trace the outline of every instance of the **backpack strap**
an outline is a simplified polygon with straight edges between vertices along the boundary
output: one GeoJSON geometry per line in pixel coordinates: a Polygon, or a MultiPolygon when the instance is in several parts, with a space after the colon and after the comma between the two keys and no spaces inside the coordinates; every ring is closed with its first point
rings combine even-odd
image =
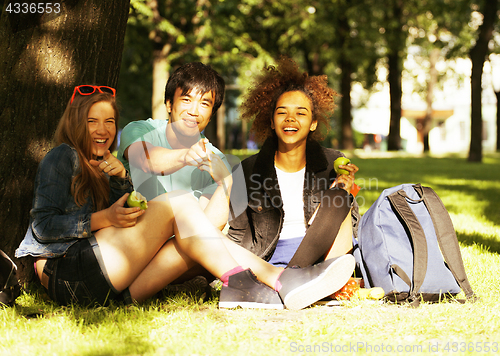
{"type": "Polygon", "coordinates": [[[410,289],[412,285],[412,283],[409,277],[406,273],[400,266],[396,264],[393,264],[390,266],[393,271],[407,284],[410,289]]]}
{"type": "Polygon", "coordinates": [[[423,200],[433,222],[441,252],[442,252],[444,259],[453,275],[456,280],[464,292],[467,300],[474,302],[479,299],[473,291],[467,277],[464,266],[455,230],[452,223],[450,216],[436,192],[431,188],[421,186],[419,183],[413,186],[419,195],[423,200]]]}
{"type": "Polygon", "coordinates": [[[412,199],[407,196],[405,191],[402,189],[387,196],[396,214],[401,222],[409,233],[413,247],[413,283],[410,289],[408,300],[412,306],[418,306],[420,300],[418,296],[418,293],[423,283],[427,270],[427,266],[428,254],[426,237],[422,227],[417,218],[409,206],[406,199],[412,199]]]}

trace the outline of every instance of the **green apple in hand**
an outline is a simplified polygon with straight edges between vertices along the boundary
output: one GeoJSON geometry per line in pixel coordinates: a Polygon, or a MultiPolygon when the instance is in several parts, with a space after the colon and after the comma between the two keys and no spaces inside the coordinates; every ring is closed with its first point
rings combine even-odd
{"type": "Polygon", "coordinates": [[[146,210],[148,207],[147,203],[147,199],[138,192],[134,191],[129,194],[129,195],[127,199],[127,203],[129,207],[140,207],[141,210],[146,210]]]}
{"type": "Polygon", "coordinates": [[[334,162],[334,169],[338,176],[339,175],[348,175],[349,173],[349,171],[344,169],[340,169],[339,166],[342,165],[346,165],[350,163],[350,161],[348,158],[344,157],[338,157],[334,162]]]}

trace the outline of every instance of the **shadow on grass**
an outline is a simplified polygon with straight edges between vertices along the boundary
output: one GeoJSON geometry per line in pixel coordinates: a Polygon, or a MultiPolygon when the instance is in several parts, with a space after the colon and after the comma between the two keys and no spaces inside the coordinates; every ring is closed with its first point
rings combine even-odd
{"type": "Polygon", "coordinates": [[[155,353],[157,346],[148,339],[149,328],[145,326],[154,318],[154,313],[148,313],[148,304],[144,308],[128,307],[121,303],[111,303],[108,307],[92,306],[79,306],[75,305],[61,306],[50,300],[42,287],[35,282],[24,286],[23,294],[12,307],[16,314],[21,318],[36,320],[44,325],[48,322],[61,325],[70,321],[71,327],[64,335],[68,335],[74,332],[91,338],[91,342],[85,343],[85,336],[77,340],[79,347],[75,352],[80,355],[138,355],[155,353]],[[83,341],[85,347],[81,346],[83,341]]]}
{"type": "Polygon", "coordinates": [[[78,352],[79,355],[84,355],[93,356],[97,355],[101,356],[122,355],[140,355],[153,353],[157,348],[150,343],[145,341],[146,337],[137,335],[126,334],[120,336],[120,340],[112,345],[108,343],[103,343],[103,345],[97,345],[89,348],[83,351],[78,352]]]}
{"type": "Polygon", "coordinates": [[[485,238],[485,237],[478,234],[469,234],[457,233],[457,237],[458,241],[464,245],[468,246],[481,245],[487,250],[492,253],[500,254],[500,241],[492,239],[485,238]]]}

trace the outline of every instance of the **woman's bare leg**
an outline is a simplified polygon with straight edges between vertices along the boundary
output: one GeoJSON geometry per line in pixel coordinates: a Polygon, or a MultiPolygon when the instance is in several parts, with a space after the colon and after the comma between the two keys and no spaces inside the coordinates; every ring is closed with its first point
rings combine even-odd
{"type": "Polygon", "coordinates": [[[129,290],[133,299],[140,302],[151,297],[181,276],[197,264],[179,249],[174,238],[166,242],[146,267],[132,283],[129,287],[129,290]]]}
{"type": "MultiPolygon", "coordinates": [[[[194,261],[184,253],[178,245],[177,239],[171,239],[164,245],[153,259],[132,283],[129,288],[132,298],[140,302],[152,296],[196,265],[194,261]]],[[[275,267],[268,263],[261,263],[265,262],[249,251],[227,239],[223,239],[224,243],[230,254],[243,269],[250,268],[264,283],[274,287],[277,277],[277,271],[275,267]],[[260,260],[256,264],[256,258],[260,260]]]]}
{"type": "Polygon", "coordinates": [[[258,278],[259,280],[268,285],[274,287],[277,277],[276,272],[277,268],[279,274],[283,268],[279,268],[272,265],[251,252],[243,247],[235,243],[227,238],[226,238],[223,240],[229,252],[238,263],[245,269],[250,268],[258,278]]]}
{"type": "Polygon", "coordinates": [[[176,242],[181,250],[207,269],[211,273],[215,276],[219,277],[226,272],[237,266],[251,269],[261,281],[269,286],[273,287],[281,272],[282,268],[275,267],[260,258],[249,251],[229,240],[222,234],[220,230],[213,226],[207,218],[202,220],[196,220],[196,224],[192,224],[193,219],[191,215],[192,207],[186,204],[176,204],[176,199],[186,199],[181,196],[169,196],[172,204],[180,207],[175,216],[176,242]],[[227,254],[230,258],[223,257],[227,254]],[[184,238],[184,236],[189,236],[189,238],[184,238]]]}
{"type": "MultiPolygon", "coordinates": [[[[154,199],[148,203],[149,207],[147,212],[141,216],[136,226],[129,228],[116,228],[112,227],[100,230],[95,234],[111,282],[117,290],[122,290],[130,286],[135,289],[146,283],[143,278],[137,279],[144,272],[144,277],[151,273],[169,274],[164,278],[164,282],[173,280],[184,273],[194,261],[202,265],[215,276],[220,277],[225,273],[240,265],[237,261],[229,252],[226,245],[230,241],[226,239],[218,229],[212,225],[201,209],[196,199],[189,194],[175,192],[154,199]],[[175,245],[171,246],[174,242],[164,243],[175,233],[175,245]],[[167,249],[158,255],[164,244],[167,249]],[[167,260],[173,260],[171,265],[167,260]],[[153,268],[159,266],[163,269],[153,268]],[[150,268],[146,269],[151,264],[150,268]]],[[[263,282],[273,287],[281,270],[269,264],[258,257],[252,254],[253,257],[247,256],[245,262],[263,282]]],[[[233,248],[239,259],[238,250],[243,251],[243,249],[233,248]]]]}
{"type": "Polygon", "coordinates": [[[149,207],[145,214],[142,215],[135,226],[127,228],[120,228],[110,227],[97,231],[95,234],[103,259],[108,275],[113,286],[120,291],[131,285],[131,284],[147,266],[169,238],[174,233],[173,224],[173,212],[167,200],[160,202],[152,201],[148,203],[149,207]]]}

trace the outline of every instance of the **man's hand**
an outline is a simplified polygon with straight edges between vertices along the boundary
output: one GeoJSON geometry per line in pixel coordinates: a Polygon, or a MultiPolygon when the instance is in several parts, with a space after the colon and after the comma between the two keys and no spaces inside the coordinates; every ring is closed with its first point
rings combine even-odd
{"type": "Polygon", "coordinates": [[[191,146],[189,150],[186,153],[184,160],[186,165],[195,166],[199,167],[200,165],[205,163],[205,162],[209,161],[209,158],[205,148],[205,145],[210,141],[204,137],[198,141],[198,142],[191,146]]]}
{"type": "Polygon", "coordinates": [[[231,174],[224,163],[222,159],[217,155],[210,152],[208,155],[209,159],[201,163],[198,167],[200,170],[209,172],[215,182],[219,185],[221,185],[223,180],[229,180],[231,174]]]}

